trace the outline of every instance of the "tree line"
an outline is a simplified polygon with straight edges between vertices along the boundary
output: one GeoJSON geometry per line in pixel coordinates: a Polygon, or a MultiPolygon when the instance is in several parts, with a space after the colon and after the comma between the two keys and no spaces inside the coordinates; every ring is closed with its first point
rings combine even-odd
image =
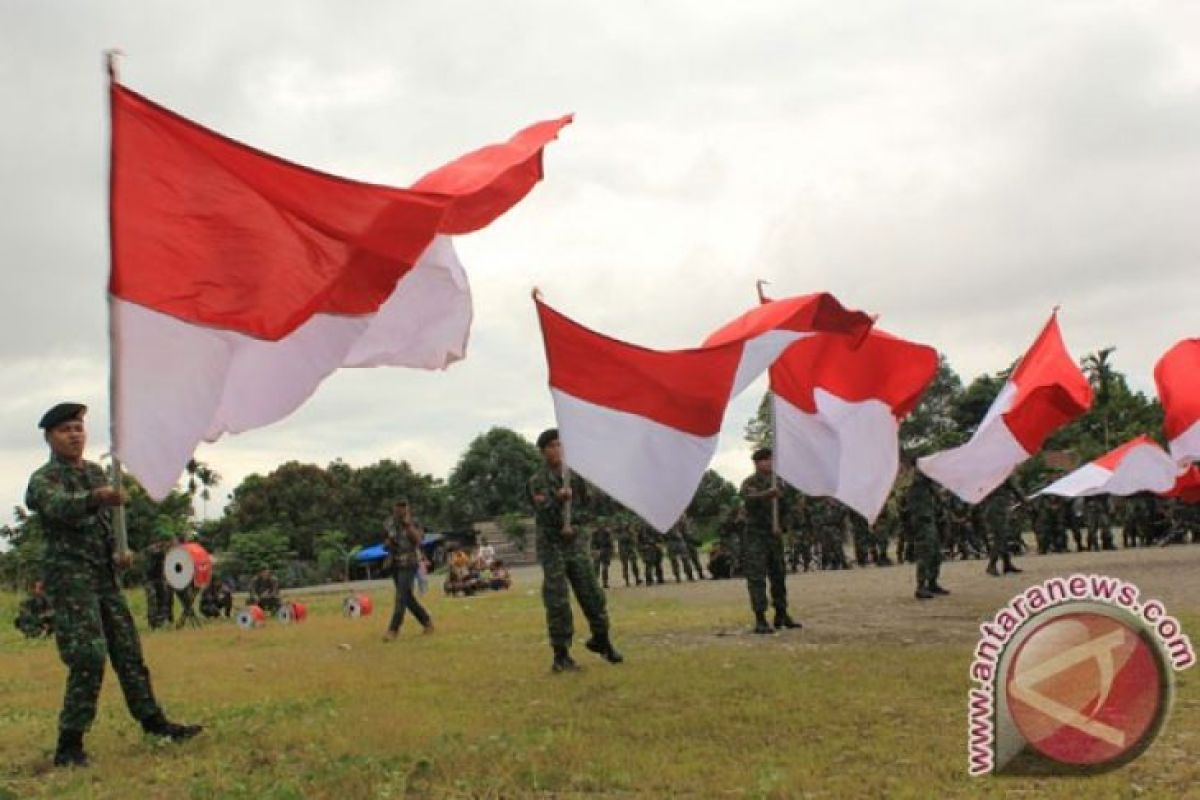
{"type": "MultiPolygon", "coordinates": [[[[215,469],[197,460],[189,464],[184,483],[161,502],[152,501],[131,476],[124,479],[131,498],[127,515],[130,546],[139,552],[161,535],[192,531],[209,551],[222,555],[221,568],[244,575],[264,566],[292,565],[291,583],[320,581],[337,575],[354,549],[381,541],[384,520],[397,497],[409,498],[427,529],[438,531],[467,529],[476,521],[526,515],[525,481],[541,461],[534,445],[514,430],[496,426],[471,441],[445,480],[417,470],[407,461],[387,459],[357,468],[338,459],[324,466],[290,460],[264,475],[250,474],[232,489],[220,519],[195,518],[196,501],[205,506],[223,479],[215,469]]],[[[1127,380],[1111,363],[1111,347],[1086,356],[1081,364],[1096,393],[1092,411],[1052,436],[1046,450],[1065,453],[1078,462],[1090,460],[1141,432],[1161,438],[1162,411],[1157,401],[1129,388],[1127,380]]],[[[917,456],[966,442],[1002,387],[1012,368],[979,376],[966,386],[943,356],[934,379],[916,409],[900,426],[901,447],[917,456]]],[[[0,581],[14,587],[39,574],[43,540],[36,518],[18,506],[11,523],[0,528],[8,547],[0,556],[0,581]]],[[[710,531],[736,498],[735,486],[709,469],[688,511],[702,531],[710,531]]],[[[1041,455],[1023,466],[1017,480],[1030,490],[1050,478],[1057,470],[1041,455]]],[[[768,399],[765,395],[756,415],[745,425],[745,440],[757,447],[769,441],[768,399]]],[[[600,510],[616,511],[616,503],[602,498],[600,510]]]]}

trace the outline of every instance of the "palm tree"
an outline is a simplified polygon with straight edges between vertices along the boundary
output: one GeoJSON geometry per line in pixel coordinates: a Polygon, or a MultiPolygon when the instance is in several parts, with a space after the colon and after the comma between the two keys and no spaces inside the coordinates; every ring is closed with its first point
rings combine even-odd
{"type": "Polygon", "coordinates": [[[1115,351],[1116,347],[1107,347],[1085,356],[1081,362],[1081,366],[1095,392],[1095,406],[1098,411],[1103,429],[1105,450],[1111,448],[1109,419],[1108,418],[1108,403],[1116,373],[1109,359],[1111,355],[1115,351]]]}
{"type": "Polygon", "coordinates": [[[207,518],[207,503],[211,496],[211,489],[215,488],[220,484],[222,477],[205,463],[193,458],[189,460],[186,466],[186,471],[188,475],[188,493],[193,499],[196,495],[198,490],[203,504],[202,509],[202,518],[207,518]]]}

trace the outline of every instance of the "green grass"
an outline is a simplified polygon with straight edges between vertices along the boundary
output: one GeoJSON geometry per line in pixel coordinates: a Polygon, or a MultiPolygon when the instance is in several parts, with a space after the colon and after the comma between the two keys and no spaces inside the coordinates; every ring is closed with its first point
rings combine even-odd
{"type": "MultiPolygon", "coordinates": [[[[653,797],[1180,797],[1199,796],[1200,694],[1194,672],[1181,675],[1175,710],[1164,734],[1143,758],[1114,773],[1084,779],[968,778],[965,773],[967,666],[973,642],[911,643],[880,637],[827,641],[806,631],[769,638],[713,634],[745,627],[744,595],[738,593],[694,603],[646,590],[613,592],[610,608],[627,664],[612,667],[578,647],[584,673],[551,676],[540,598],[522,586],[513,592],[462,600],[428,599],[440,630],[423,638],[410,621],[397,644],[380,642],[391,595],[375,591],[377,614],[361,621],[342,619],[338,595],[311,598],[308,623],[244,632],[222,623],[199,630],[143,634],[156,689],[171,717],[206,723],[203,736],[180,747],[147,741],[126,714],[114,675],[107,677],[99,718],[87,741],[92,769],[56,771],[49,764],[64,672],[51,642],[26,643],[9,627],[14,598],[0,595],[0,796],[116,798],[394,798],[646,796],[653,797]]],[[[1174,609],[1190,631],[1200,631],[1196,609],[1174,609]]],[[[141,619],[141,595],[130,595],[141,619]]]]}

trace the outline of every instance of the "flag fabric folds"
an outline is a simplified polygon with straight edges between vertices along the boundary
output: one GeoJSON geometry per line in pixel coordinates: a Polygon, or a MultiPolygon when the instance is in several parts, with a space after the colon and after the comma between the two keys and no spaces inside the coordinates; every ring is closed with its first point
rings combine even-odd
{"type": "Polygon", "coordinates": [[[907,341],[875,328],[858,347],[846,336],[819,334],[792,344],[770,368],[774,439],[774,463],[777,475],[807,495],[834,497],[873,523],[886,502],[899,468],[899,423],[912,410],[938,370],[937,351],[925,345],[907,341]]]}
{"type": "Polygon", "coordinates": [[[587,329],[537,299],[536,305],[545,345],[551,393],[568,466],[622,503],[658,530],[667,531],[684,512],[716,450],[720,427],[729,401],[766,370],[789,345],[816,332],[839,333],[858,340],[869,330],[872,321],[864,313],[848,311],[829,294],[817,294],[771,302],[752,310],[710,336],[700,348],[674,351],[654,350],[623,342],[587,329]]]}
{"type": "Polygon", "coordinates": [[[1055,312],[1004,386],[970,440],[961,446],[919,459],[918,466],[923,472],[968,503],[977,503],[999,486],[1017,466],[1040,451],[1046,439],[1056,430],[1082,415],[1092,404],[1092,390],[1086,378],[1064,346],[1055,312]]]}
{"type": "Polygon", "coordinates": [[[1146,435],[1141,435],[1112,450],[1101,457],[1064,476],[1037,493],[1041,495],[1049,494],[1072,498],[1103,494],[1123,496],[1144,492],[1166,493],[1173,489],[1181,471],[1176,463],[1161,446],[1146,435]]]}
{"type": "Polygon", "coordinates": [[[156,499],[168,494],[199,442],[277,422],[300,406],[329,374],[340,367],[393,366],[440,369],[464,357],[472,315],[469,285],[450,237],[482,228],[522,199],[542,177],[542,151],[571,117],[534,124],[505,143],[482,148],[436,170],[408,189],[361,183],[311,170],[238,143],[182,117],[115,82],[111,86],[112,147],[110,200],[112,264],[110,284],[114,452],[156,499]]]}
{"type": "Polygon", "coordinates": [[[1181,340],[1164,354],[1156,365],[1154,374],[1160,401],[1164,411],[1164,428],[1169,444],[1170,453],[1180,462],[1200,461],[1200,337],[1181,340]]]}

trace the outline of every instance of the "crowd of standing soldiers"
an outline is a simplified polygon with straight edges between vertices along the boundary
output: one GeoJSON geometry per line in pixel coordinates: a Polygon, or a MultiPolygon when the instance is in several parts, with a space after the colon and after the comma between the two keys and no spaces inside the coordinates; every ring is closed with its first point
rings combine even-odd
{"type": "MultiPolygon", "coordinates": [[[[1011,557],[1032,550],[1040,554],[1110,550],[1200,541],[1200,505],[1162,498],[1149,493],[1120,498],[1103,495],[1072,499],[1046,495],[1025,500],[1016,485],[1007,483],[979,504],[972,505],[934,484],[932,514],[943,559],[988,559],[988,574],[997,574],[1004,564],[1012,572],[1011,557]],[[1033,531],[1033,543],[1027,543],[1022,531],[1033,531]]],[[[916,525],[908,507],[911,474],[902,477],[874,524],[833,498],[809,496],[785,485],[787,516],[782,522],[785,558],[791,573],[917,563],[916,525]]],[[[707,553],[708,574],[701,566],[699,532],[686,516],[666,534],[659,533],[627,511],[600,520],[592,536],[592,552],[596,570],[605,588],[610,587],[610,574],[619,562],[620,574],[611,576],[629,586],[651,586],[665,582],[667,565],[675,582],[740,576],[747,514],[740,501],[729,508],[717,522],[717,534],[707,553]]]]}

